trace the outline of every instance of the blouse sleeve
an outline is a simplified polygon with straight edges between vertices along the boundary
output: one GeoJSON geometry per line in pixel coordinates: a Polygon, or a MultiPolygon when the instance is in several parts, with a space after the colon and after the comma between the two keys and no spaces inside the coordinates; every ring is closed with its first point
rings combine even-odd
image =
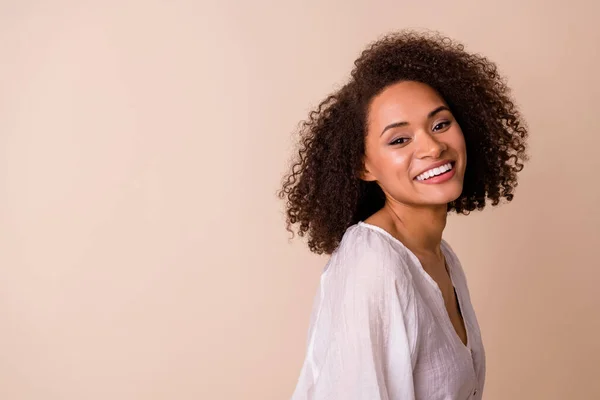
{"type": "Polygon", "coordinates": [[[292,400],[414,400],[414,394],[412,370],[414,365],[414,336],[406,294],[407,286],[395,271],[402,267],[397,262],[402,262],[381,237],[365,233],[357,240],[346,240],[332,257],[322,276],[312,315],[307,344],[306,356],[292,400]]]}

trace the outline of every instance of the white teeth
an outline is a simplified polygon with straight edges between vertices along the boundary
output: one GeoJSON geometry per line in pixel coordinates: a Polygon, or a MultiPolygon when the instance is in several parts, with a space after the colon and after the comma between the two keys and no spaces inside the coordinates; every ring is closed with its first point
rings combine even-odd
{"type": "Polygon", "coordinates": [[[425,172],[421,174],[417,177],[417,180],[422,181],[432,177],[435,176],[439,175],[452,169],[452,165],[453,164],[449,163],[442,166],[434,168],[425,172]]]}

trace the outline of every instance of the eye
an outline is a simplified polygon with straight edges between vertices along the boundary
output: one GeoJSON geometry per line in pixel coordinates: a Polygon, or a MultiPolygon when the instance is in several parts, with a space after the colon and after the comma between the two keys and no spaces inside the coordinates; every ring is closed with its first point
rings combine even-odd
{"type": "Polygon", "coordinates": [[[390,145],[397,145],[404,144],[411,139],[403,137],[402,137],[400,138],[393,140],[395,141],[390,142],[390,145]]]}
{"type": "Polygon", "coordinates": [[[442,121],[434,126],[433,131],[438,131],[443,129],[449,126],[452,123],[449,121],[442,121]]]}

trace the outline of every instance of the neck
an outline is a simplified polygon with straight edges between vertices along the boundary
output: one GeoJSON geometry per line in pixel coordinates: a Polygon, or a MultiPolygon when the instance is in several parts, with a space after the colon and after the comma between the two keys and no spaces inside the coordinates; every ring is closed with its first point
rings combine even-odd
{"type": "Polygon", "coordinates": [[[447,205],[418,207],[402,204],[392,200],[388,200],[384,207],[385,211],[389,214],[391,227],[399,237],[402,242],[412,251],[417,254],[428,254],[437,256],[442,258],[441,243],[443,231],[446,225],[447,217],[447,205]]]}

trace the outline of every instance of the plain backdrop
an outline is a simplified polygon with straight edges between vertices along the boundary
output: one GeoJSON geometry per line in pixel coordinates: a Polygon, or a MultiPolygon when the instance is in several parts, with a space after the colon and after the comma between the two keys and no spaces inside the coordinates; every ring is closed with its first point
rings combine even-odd
{"type": "Polygon", "coordinates": [[[0,398],[8,400],[203,399],[276,400],[290,398],[303,361],[310,308],[326,257],[311,254],[302,239],[291,240],[284,228],[283,204],[275,195],[295,145],[294,129],[318,102],[345,81],[356,57],[367,44],[386,32],[402,28],[435,29],[464,43],[468,51],[479,52],[496,62],[529,124],[531,161],[525,166],[513,203],[467,216],[450,216],[445,236],[463,261],[489,360],[484,399],[600,399],[599,224],[600,89],[598,3],[594,1],[336,1],[159,1],[123,0],[117,1],[1,0],[0,13],[0,398]]]}

